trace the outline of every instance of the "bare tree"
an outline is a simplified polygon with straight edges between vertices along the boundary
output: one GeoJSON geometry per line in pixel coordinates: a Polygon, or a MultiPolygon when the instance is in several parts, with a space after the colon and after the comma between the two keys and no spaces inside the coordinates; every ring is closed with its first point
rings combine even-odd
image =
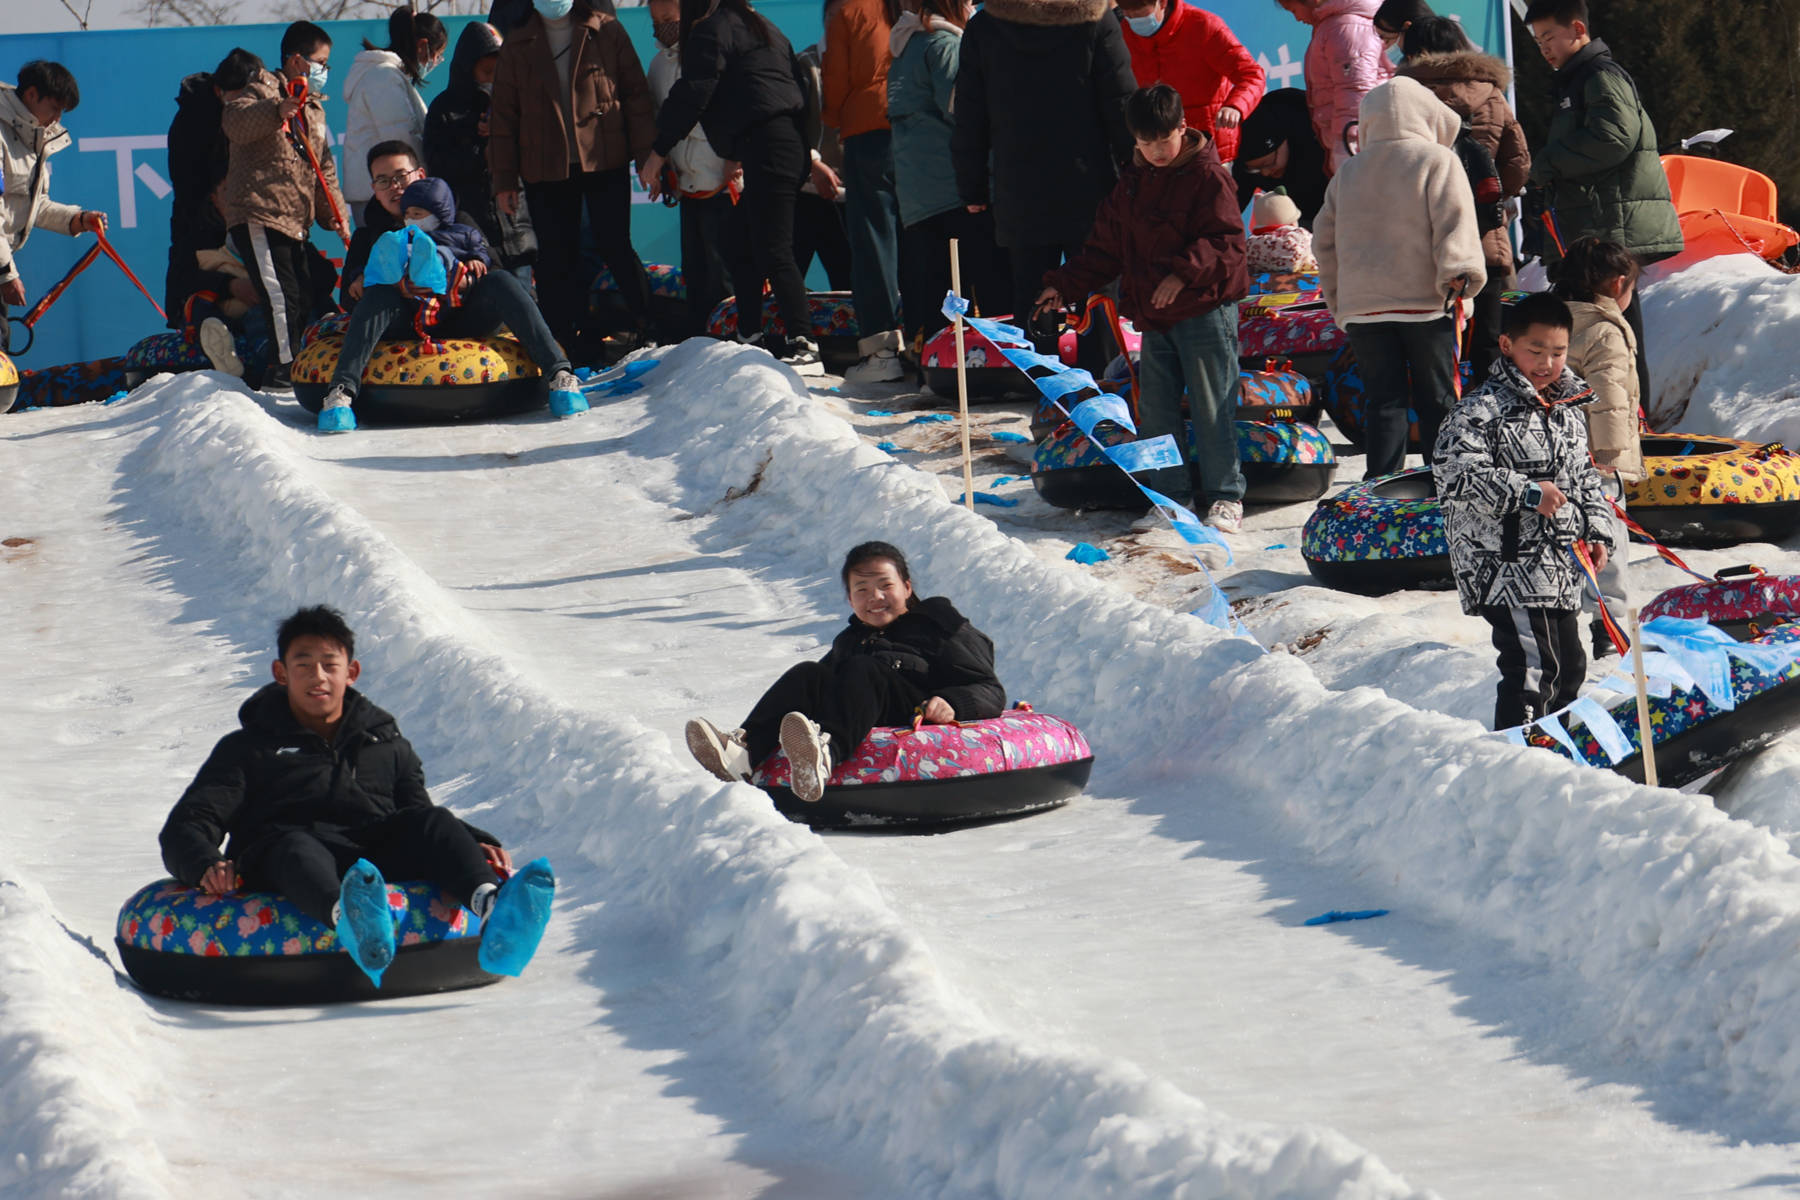
{"type": "Polygon", "coordinates": [[[93,0],[87,0],[85,8],[79,13],[69,0],[61,0],[62,5],[75,17],[79,27],[83,30],[88,30],[93,0]]]}
{"type": "Polygon", "coordinates": [[[132,12],[142,18],[147,26],[208,26],[230,24],[237,20],[239,0],[138,0],[132,12]]]}

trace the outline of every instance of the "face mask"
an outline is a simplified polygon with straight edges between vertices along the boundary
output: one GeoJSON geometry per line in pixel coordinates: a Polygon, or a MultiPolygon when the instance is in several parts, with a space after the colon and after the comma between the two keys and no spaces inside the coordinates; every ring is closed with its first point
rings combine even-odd
{"type": "Polygon", "coordinates": [[[672,48],[676,45],[679,39],[679,21],[668,21],[666,22],[656,22],[653,26],[655,40],[662,46],[672,48]]]}
{"type": "Polygon", "coordinates": [[[1152,15],[1143,17],[1126,17],[1127,24],[1136,35],[1143,37],[1149,37],[1155,34],[1163,22],[1163,17],[1160,11],[1152,15]]]}
{"type": "Polygon", "coordinates": [[[419,69],[419,83],[423,84],[428,78],[441,60],[442,59],[429,62],[421,63],[419,69]]]}
{"type": "Polygon", "coordinates": [[[313,62],[309,67],[307,79],[309,93],[316,95],[323,95],[329,78],[329,71],[327,67],[313,62]]]}
{"type": "Polygon", "coordinates": [[[536,11],[544,18],[554,20],[565,18],[571,13],[574,0],[533,0],[536,11]]]}
{"type": "Polygon", "coordinates": [[[494,85],[492,81],[486,82],[478,82],[476,85],[481,92],[491,95],[493,91],[494,85]]]}
{"type": "Polygon", "coordinates": [[[409,226],[413,226],[426,233],[437,231],[440,227],[441,222],[435,214],[416,219],[407,219],[404,223],[409,226]]]}

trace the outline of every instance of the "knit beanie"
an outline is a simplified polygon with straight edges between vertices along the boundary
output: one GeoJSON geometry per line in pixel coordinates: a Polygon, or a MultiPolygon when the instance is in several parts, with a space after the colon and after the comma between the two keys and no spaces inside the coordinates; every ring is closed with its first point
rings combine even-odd
{"type": "Polygon", "coordinates": [[[1296,203],[1286,194],[1284,189],[1277,189],[1272,192],[1259,192],[1252,201],[1251,216],[1251,227],[1252,231],[1287,225],[1297,225],[1300,220],[1300,211],[1296,203]]]}

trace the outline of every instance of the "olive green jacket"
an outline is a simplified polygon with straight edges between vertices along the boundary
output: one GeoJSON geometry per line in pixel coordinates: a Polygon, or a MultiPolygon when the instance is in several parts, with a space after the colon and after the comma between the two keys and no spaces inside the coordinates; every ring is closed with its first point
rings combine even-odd
{"type": "Polygon", "coordinates": [[[1648,263],[1680,252],[1684,243],[1665,173],[1659,160],[1655,130],[1630,76],[1613,62],[1604,41],[1594,40],[1575,54],[1553,77],[1554,108],[1546,145],[1532,156],[1531,179],[1544,187],[1561,241],[1565,246],[1586,235],[1618,242],[1648,263]]]}

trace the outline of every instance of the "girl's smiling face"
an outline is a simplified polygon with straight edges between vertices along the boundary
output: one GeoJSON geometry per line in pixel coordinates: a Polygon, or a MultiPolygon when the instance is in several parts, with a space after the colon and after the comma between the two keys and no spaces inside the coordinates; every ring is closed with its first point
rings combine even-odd
{"type": "Polygon", "coordinates": [[[863,624],[876,628],[887,626],[906,612],[913,593],[912,583],[903,579],[894,563],[887,559],[878,559],[858,565],[848,573],[847,594],[853,613],[863,624]]]}

